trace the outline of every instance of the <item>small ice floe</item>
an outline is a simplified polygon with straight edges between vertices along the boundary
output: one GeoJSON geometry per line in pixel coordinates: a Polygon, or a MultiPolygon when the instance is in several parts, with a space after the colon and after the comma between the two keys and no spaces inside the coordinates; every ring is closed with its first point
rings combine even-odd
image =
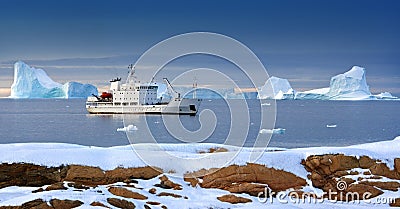
{"type": "Polygon", "coordinates": [[[326,127],[329,128],[336,128],[338,126],[335,124],[327,124],[326,127]]]}
{"type": "Polygon", "coordinates": [[[268,103],[262,103],[261,106],[270,106],[272,104],[268,103]]]}
{"type": "Polygon", "coordinates": [[[138,130],[138,128],[136,126],[132,125],[128,125],[128,126],[121,128],[117,128],[117,131],[120,132],[132,132],[138,130]]]}
{"type": "Polygon", "coordinates": [[[276,129],[271,129],[273,130],[269,129],[262,129],[258,132],[261,134],[283,134],[285,133],[285,129],[283,128],[278,128],[276,129]]]}
{"type": "Polygon", "coordinates": [[[157,124],[161,123],[158,121],[153,122],[156,124],[157,124]]]}

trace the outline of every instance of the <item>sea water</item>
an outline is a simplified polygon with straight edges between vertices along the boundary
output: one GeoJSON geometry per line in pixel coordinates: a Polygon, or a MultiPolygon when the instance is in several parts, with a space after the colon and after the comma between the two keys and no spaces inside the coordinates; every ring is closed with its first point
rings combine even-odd
{"type": "MultiPolygon", "coordinates": [[[[162,115],[132,115],[110,114],[97,115],[88,113],[85,108],[85,100],[79,99],[0,99],[0,143],[47,142],[56,142],[105,147],[130,144],[125,132],[118,132],[117,129],[129,125],[135,125],[138,129],[133,142],[138,143],[153,142],[140,134],[146,125],[158,143],[184,143],[170,134],[164,125],[162,115]],[[135,124],[124,124],[124,119],[130,123],[135,124]]],[[[285,129],[284,133],[273,135],[268,146],[287,148],[319,146],[342,146],[386,140],[390,140],[400,135],[400,101],[332,101],[286,100],[277,102],[277,110],[275,127],[285,129]]],[[[199,111],[207,109],[213,111],[217,120],[214,132],[202,142],[213,143],[224,143],[230,131],[231,117],[226,101],[219,99],[202,101],[199,111]]],[[[261,105],[259,100],[247,100],[250,110],[250,123],[240,124],[249,127],[249,131],[244,142],[244,146],[252,146],[259,132],[260,126],[260,108],[268,105],[261,105]]],[[[182,125],[190,131],[194,131],[200,127],[199,116],[179,116],[182,125]]],[[[268,104],[268,102],[261,102],[263,104],[268,104]]]]}

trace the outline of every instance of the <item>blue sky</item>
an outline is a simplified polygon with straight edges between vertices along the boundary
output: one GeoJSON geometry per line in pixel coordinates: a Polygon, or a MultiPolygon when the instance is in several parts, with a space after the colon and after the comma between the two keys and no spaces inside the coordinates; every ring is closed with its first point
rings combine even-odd
{"type": "Polygon", "coordinates": [[[220,33],[237,39],[254,51],[268,69],[269,74],[289,79],[295,88],[306,89],[328,86],[330,77],[348,70],[353,64],[366,67],[368,83],[373,91],[389,91],[400,95],[400,13],[400,1],[310,1],[216,1],[212,0],[196,1],[81,1],[74,0],[64,1],[35,0],[37,1],[3,0],[0,3],[0,63],[0,88],[8,86],[12,83],[12,70],[9,63],[16,60],[24,60],[33,65],[39,63],[55,80],[66,81],[70,79],[87,81],[94,80],[107,80],[116,73],[121,75],[125,71],[117,68],[128,62],[134,62],[137,57],[153,45],[171,36],[187,32],[204,31],[220,33]],[[108,68],[95,69],[81,68],[82,60],[76,58],[94,58],[89,61],[96,66],[107,65],[108,68]],[[42,60],[69,59],[62,62],[50,63],[42,60]],[[94,77],[96,70],[101,70],[103,76],[94,77]],[[109,57],[110,63],[96,59],[109,57]],[[77,66],[62,69],[63,65],[77,66]]]}

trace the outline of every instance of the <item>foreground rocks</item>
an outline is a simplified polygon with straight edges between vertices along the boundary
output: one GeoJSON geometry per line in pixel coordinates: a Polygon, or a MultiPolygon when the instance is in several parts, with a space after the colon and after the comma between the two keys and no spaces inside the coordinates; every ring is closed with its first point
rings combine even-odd
{"type": "Polygon", "coordinates": [[[94,186],[114,183],[132,179],[150,179],[156,177],[161,174],[160,169],[155,169],[149,166],[136,168],[118,168],[108,171],[104,171],[98,167],[75,165],[53,167],[49,167],[25,163],[14,163],[10,164],[4,163],[0,165],[0,188],[11,186],[35,186],[37,187],[54,184],[49,188],[50,190],[55,187],[61,185],[56,185],[56,183],[67,181],[75,182],[76,185],[81,185],[94,186]]]}
{"type": "Polygon", "coordinates": [[[395,180],[400,179],[400,174],[397,169],[399,158],[394,159],[395,165],[395,169],[391,170],[387,165],[377,160],[372,159],[367,156],[362,156],[358,159],[353,156],[346,156],[342,154],[333,155],[329,154],[325,155],[310,156],[306,159],[302,161],[302,163],[306,170],[311,173],[307,176],[312,182],[312,186],[322,189],[325,193],[332,192],[336,192],[338,195],[327,195],[324,197],[338,200],[349,201],[352,199],[344,199],[346,194],[357,193],[359,199],[369,199],[380,195],[384,193],[382,190],[398,191],[400,184],[396,181],[376,181],[376,179],[381,179],[384,177],[395,180]],[[369,179],[375,179],[375,181],[370,181],[363,178],[358,178],[357,181],[344,177],[360,174],[352,169],[367,169],[362,173],[365,175],[370,175],[369,179]]]}
{"type": "MultiPolygon", "coordinates": [[[[206,175],[199,177],[202,181],[202,183],[197,183],[204,188],[216,188],[226,190],[235,193],[245,193],[256,197],[260,192],[264,192],[267,186],[270,189],[275,192],[284,191],[291,188],[300,188],[306,185],[306,181],[303,179],[289,172],[272,168],[269,168],[263,165],[250,163],[244,166],[233,165],[217,170],[214,172],[205,172],[206,175]]],[[[185,179],[193,185],[197,182],[194,178],[187,177],[185,179]]]]}
{"type": "MultiPolygon", "coordinates": [[[[81,192],[87,190],[92,195],[106,195],[102,201],[95,201],[84,204],[107,208],[133,208],[137,207],[152,208],[168,208],[163,202],[163,198],[169,198],[169,201],[190,201],[190,197],[185,191],[190,186],[205,189],[209,188],[227,190],[229,194],[215,196],[213,200],[233,204],[248,204],[261,193],[269,198],[274,198],[273,193],[283,192],[291,196],[303,198],[304,194],[309,197],[316,199],[324,198],[345,201],[350,201],[358,199],[370,199],[381,195],[387,191],[399,191],[400,187],[400,158],[394,159],[394,168],[390,169],[385,163],[366,156],[357,157],[340,154],[327,154],[310,156],[300,162],[308,173],[307,177],[311,185],[304,179],[289,172],[269,167],[265,165],[249,163],[245,165],[232,165],[221,168],[205,169],[184,175],[185,184],[178,179],[169,177],[153,167],[127,168],[121,168],[105,171],[97,167],[77,165],[70,165],[54,167],[48,167],[24,163],[0,164],[0,188],[11,186],[39,187],[32,191],[36,195],[41,193],[52,194],[51,192],[81,192]],[[336,192],[336,195],[326,195],[321,196],[303,191],[303,186],[312,186],[326,192],[336,192]],[[141,188],[139,179],[150,180],[151,184],[141,188]],[[345,196],[349,194],[357,194],[357,196],[345,196]],[[272,193],[264,194],[267,190],[272,193]]],[[[73,208],[81,206],[83,202],[76,200],[63,200],[54,198],[50,199],[44,198],[26,202],[19,206],[4,206],[0,209],[15,208],[19,209],[32,208],[56,209],[61,208],[73,208]]],[[[398,197],[395,201],[387,205],[400,207],[400,201],[398,197]]],[[[174,209],[173,205],[167,206],[174,209]]]]}

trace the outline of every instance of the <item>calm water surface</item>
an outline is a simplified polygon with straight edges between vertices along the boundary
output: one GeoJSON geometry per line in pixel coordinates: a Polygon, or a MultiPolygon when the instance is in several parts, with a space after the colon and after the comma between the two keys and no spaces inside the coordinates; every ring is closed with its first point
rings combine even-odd
{"type": "MultiPolygon", "coordinates": [[[[340,146],[393,139],[400,134],[400,101],[304,101],[296,100],[294,101],[277,101],[277,114],[276,127],[287,129],[284,135],[273,135],[269,146],[290,148],[316,146],[340,146]],[[336,128],[328,128],[327,125],[336,125],[336,128]]],[[[0,143],[37,142],[58,142],[107,147],[112,146],[130,144],[125,132],[117,132],[116,129],[123,127],[123,115],[92,115],[87,113],[85,107],[85,100],[79,99],[0,99],[0,143]]],[[[200,109],[212,109],[218,120],[217,127],[212,135],[203,142],[223,143],[230,129],[230,114],[225,101],[218,100],[203,100],[200,109]]],[[[130,120],[138,127],[138,142],[149,142],[144,137],[140,137],[140,131],[143,126],[148,124],[158,142],[163,143],[176,143],[180,141],[171,136],[163,125],[161,115],[129,115],[130,120]]],[[[260,128],[258,123],[260,115],[259,100],[246,100],[250,105],[250,130],[245,145],[252,146],[260,128]]],[[[196,130],[199,126],[198,116],[194,117],[188,116],[180,116],[181,121],[188,130],[196,130]]]]}

